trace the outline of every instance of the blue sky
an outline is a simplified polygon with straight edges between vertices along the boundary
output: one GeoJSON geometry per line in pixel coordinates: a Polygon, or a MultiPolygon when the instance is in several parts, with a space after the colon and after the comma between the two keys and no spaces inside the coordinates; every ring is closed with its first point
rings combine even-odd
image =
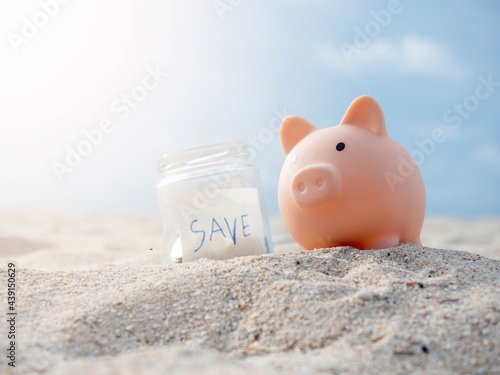
{"type": "MultiPolygon", "coordinates": [[[[227,1],[108,1],[104,4],[94,0],[48,6],[44,0],[0,5],[0,106],[2,197],[0,207],[16,209],[36,208],[156,211],[155,184],[157,180],[156,161],[162,154],[214,143],[246,140],[257,135],[284,111],[306,117],[321,128],[338,124],[351,101],[364,93],[375,97],[384,110],[389,134],[412,153],[439,128],[445,132],[447,138],[424,157],[420,167],[427,190],[427,215],[500,215],[500,84],[500,51],[498,47],[500,3],[493,1],[400,1],[396,7],[392,1],[348,2],[317,0],[240,1],[237,6],[227,1]],[[65,163],[69,148],[75,149],[85,134],[109,119],[111,130],[60,180],[54,172],[54,162],[65,163]],[[130,95],[154,69],[162,73],[141,92],[141,101],[123,111],[123,95],[130,95]],[[362,41],[358,30],[368,35],[362,41]],[[32,22],[36,31],[25,25],[32,22]]],[[[284,158],[277,134],[258,151],[255,161],[261,172],[269,212],[277,213],[276,185],[284,158]]]]}

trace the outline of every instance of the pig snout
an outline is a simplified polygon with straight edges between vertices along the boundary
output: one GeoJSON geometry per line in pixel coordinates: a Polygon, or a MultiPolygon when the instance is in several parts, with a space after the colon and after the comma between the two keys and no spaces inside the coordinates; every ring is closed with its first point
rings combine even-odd
{"type": "Polygon", "coordinates": [[[338,170],[332,165],[325,163],[318,163],[304,168],[297,172],[293,178],[291,186],[292,197],[298,205],[305,208],[309,207],[314,208],[334,201],[340,194],[342,181],[338,170]]]}

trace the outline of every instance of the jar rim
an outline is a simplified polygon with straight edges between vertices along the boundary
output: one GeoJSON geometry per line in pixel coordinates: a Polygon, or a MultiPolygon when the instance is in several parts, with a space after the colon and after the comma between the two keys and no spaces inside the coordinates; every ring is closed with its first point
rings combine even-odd
{"type": "Polygon", "coordinates": [[[195,168],[207,165],[218,164],[224,161],[228,162],[232,159],[238,159],[248,161],[250,154],[247,144],[243,142],[227,142],[186,149],[181,151],[165,154],[158,159],[158,166],[157,171],[161,174],[165,174],[175,170],[187,168],[195,168]]]}

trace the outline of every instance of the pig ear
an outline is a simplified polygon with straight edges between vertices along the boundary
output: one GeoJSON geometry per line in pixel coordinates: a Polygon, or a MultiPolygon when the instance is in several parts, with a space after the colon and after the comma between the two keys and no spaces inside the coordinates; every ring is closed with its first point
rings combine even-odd
{"type": "Polygon", "coordinates": [[[362,127],[373,132],[378,135],[387,135],[384,115],[380,106],[373,97],[366,95],[359,97],[353,101],[347,110],[341,122],[341,125],[349,125],[362,127]]]}
{"type": "Polygon", "coordinates": [[[287,116],[282,122],[280,129],[280,138],[282,147],[286,156],[290,152],[297,143],[309,134],[319,129],[313,124],[307,120],[298,116],[287,116]]]}

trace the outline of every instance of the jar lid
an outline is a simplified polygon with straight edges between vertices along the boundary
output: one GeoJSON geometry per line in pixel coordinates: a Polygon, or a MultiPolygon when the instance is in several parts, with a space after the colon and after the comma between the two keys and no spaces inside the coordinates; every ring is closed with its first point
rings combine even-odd
{"type": "Polygon", "coordinates": [[[184,173],[189,173],[195,170],[208,168],[235,163],[248,162],[251,154],[246,143],[240,142],[231,142],[198,147],[164,155],[158,159],[158,171],[161,175],[184,173]]]}

